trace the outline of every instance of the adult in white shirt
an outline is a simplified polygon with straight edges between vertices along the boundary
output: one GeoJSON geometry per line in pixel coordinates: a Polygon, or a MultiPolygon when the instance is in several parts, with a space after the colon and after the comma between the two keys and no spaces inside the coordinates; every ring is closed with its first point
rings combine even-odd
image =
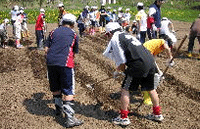
{"type": "Polygon", "coordinates": [[[177,41],[176,36],[173,34],[175,33],[173,24],[168,18],[164,17],[163,17],[161,21],[161,24],[160,33],[159,37],[165,39],[168,43],[169,47],[170,47],[172,48],[177,41]]]}
{"type": "Polygon", "coordinates": [[[144,10],[144,6],[143,3],[139,2],[137,5],[138,13],[136,15],[136,19],[137,23],[139,30],[138,28],[139,32],[138,35],[139,33],[138,40],[142,43],[146,42],[145,41],[147,28],[147,15],[144,10]]]}

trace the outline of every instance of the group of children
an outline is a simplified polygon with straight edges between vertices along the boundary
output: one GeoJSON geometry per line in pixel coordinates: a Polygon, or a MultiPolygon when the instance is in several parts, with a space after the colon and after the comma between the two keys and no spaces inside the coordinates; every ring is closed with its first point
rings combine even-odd
{"type": "MultiPolygon", "coordinates": [[[[24,8],[22,7],[18,7],[20,6],[15,5],[11,11],[10,13],[11,15],[11,23],[13,28],[12,32],[13,30],[13,37],[15,40],[15,44],[16,48],[23,48],[23,46],[20,42],[21,38],[23,38],[27,36],[28,37],[30,36],[29,33],[27,26],[27,15],[28,14],[24,13],[24,8]]],[[[2,42],[1,40],[1,45],[3,48],[7,48],[7,43],[8,39],[7,28],[9,21],[8,19],[5,19],[1,25],[0,30],[1,33],[0,34],[1,38],[2,42]]]]}
{"type": "Polygon", "coordinates": [[[90,35],[94,35],[96,31],[99,31],[100,33],[105,32],[105,25],[109,23],[110,22],[119,22],[123,27],[127,26],[130,22],[131,14],[130,15],[130,10],[128,7],[125,12],[126,13],[123,13],[122,8],[123,7],[119,7],[118,11],[118,15],[116,9],[113,9],[113,11],[111,11],[111,7],[107,7],[107,9],[106,9],[104,4],[102,4],[100,9],[98,11],[98,7],[96,6],[91,6],[89,9],[89,6],[85,6],[83,10],[80,14],[77,20],[79,29],[79,33],[81,37],[82,36],[84,31],[86,31],[86,33],[90,35]]]}

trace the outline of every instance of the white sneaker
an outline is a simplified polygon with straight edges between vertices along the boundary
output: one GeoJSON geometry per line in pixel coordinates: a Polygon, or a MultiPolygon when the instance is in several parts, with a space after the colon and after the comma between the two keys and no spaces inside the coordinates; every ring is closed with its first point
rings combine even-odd
{"type": "Polygon", "coordinates": [[[73,116],[74,117],[68,118],[67,119],[65,123],[67,128],[81,125],[84,123],[83,121],[78,119],[73,116]]]}
{"type": "Polygon", "coordinates": [[[164,120],[164,118],[162,114],[158,115],[154,115],[153,113],[148,115],[147,114],[147,119],[154,120],[160,122],[164,120]]]}
{"type": "Polygon", "coordinates": [[[119,116],[118,117],[113,119],[112,122],[117,125],[125,125],[125,126],[130,124],[131,123],[129,119],[130,118],[124,118],[124,119],[119,116]]]}

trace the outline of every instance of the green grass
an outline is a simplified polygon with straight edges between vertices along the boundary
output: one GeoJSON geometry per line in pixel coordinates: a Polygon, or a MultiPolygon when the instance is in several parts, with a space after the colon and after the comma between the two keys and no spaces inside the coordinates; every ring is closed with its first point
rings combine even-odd
{"type": "MultiPolygon", "coordinates": [[[[200,7],[200,2],[192,2],[188,3],[190,4],[189,7],[185,1],[187,0],[182,0],[177,1],[173,0],[173,4],[170,4],[172,0],[168,0],[168,2],[162,5],[161,12],[162,10],[162,17],[167,17],[173,20],[183,21],[188,22],[192,22],[197,18],[200,13],[200,9],[198,10],[194,10],[194,8],[200,7]]],[[[148,6],[153,3],[154,0],[119,0],[117,4],[111,4],[112,9],[118,9],[118,7],[123,7],[123,9],[130,8],[132,17],[131,16],[132,21],[134,19],[137,12],[137,10],[136,6],[138,1],[143,1],[146,8],[146,12],[148,12],[148,6]]],[[[89,0],[85,0],[82,2],[79,0],[63,0],[64,2],[65,7],[67,11],[74,14],[78,16],[82,9],[88,4],[89,6],[94,5],[98,5],[100,8],[100,4],[93,1],[92,0],[89,4],[89,0]]],[[[35,23],[35,19],[36,21],[38,14],[39,16],[39,2],[33,1],[34,2],[26,3],[12,3],[12,5],[18,4],[19,5],[25,5],[28,9],[24,10],[28,15],[28,22],[31,23],[35,23]]],[[[49,23],[53,23],[57,22],[58,12],[57,6],[56,6],[58,3],[46,5],[45,1],[42,6],[46,11],[46,22],[49,23]]],[[[12,8],[6,8],[5,4],[9,4],[1,1],[0,10],[0,22],[2,22],[4,18],[9,18],[10,20],[10,15],[9,13],[11,9],[12,8]]],[[[108,5],[105,6],[108,7],[108,5]]]]}

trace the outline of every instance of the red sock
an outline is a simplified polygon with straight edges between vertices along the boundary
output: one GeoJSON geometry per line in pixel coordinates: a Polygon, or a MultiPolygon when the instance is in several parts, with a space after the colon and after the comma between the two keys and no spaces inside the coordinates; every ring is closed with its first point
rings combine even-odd
{"type": "Polygon", "coordinates": [[[157,106],[153,107],[153,113],[156,115],[160,115],[161,113],[161,107],[160,106],[157,106]]]}
{"type": "Polygon", "coordinates": [[[128,116],[129,111],[123,110],[121,108],[121,114],[120,112],[121,116],[122,119],[129,117],[128,116]]]}

